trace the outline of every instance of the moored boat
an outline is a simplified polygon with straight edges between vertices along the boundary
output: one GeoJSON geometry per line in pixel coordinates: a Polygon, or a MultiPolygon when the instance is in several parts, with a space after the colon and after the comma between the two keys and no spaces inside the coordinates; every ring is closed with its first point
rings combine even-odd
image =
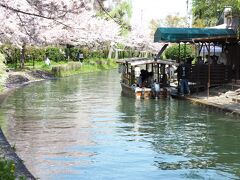
{"type": "Polygon", "coordinates": [[[119,63],[119,73],[122,73],[121,83],[122,91],[123,95],[129,95],[138,99],[162,98],[166,98],[169,94],[169,84],[165,70],[165,65],[176,65],[177,63],[170,61],[157,60],[144,58],[133,58],[131,59],[117,60],[117,63],[119,63]]]}

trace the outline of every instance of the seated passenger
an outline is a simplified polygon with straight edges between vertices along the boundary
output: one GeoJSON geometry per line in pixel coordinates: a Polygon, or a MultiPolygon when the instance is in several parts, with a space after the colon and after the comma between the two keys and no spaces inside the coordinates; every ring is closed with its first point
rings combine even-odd
{"type": "Polygon", "coordinates": [[[198,56],[197,59],[197,64],[204,64],[204,62],[201,56],[198,56]]]}
{"type": "Polygon", "coordinates": [[[160,93],[160,85],[156,80],[155,78],[153,85],[152,86],[153,97],[154,96],[155,97],[159,97],[160,93]]]}
{"type": "Polygon", "coordinates": [[[151,87],[152,83],[153,85],[154,79],[153,81],[154,76],[153,78],[153,72],[149,72],[148,74],[147,81],[147,87],[151,87]]]}
{"type": "Polygon", "coordinates": [[[221,52],[217,62],[217,64],[221,64],[226,65],[227,59],[226,54],[223,52],[221,52]]]}

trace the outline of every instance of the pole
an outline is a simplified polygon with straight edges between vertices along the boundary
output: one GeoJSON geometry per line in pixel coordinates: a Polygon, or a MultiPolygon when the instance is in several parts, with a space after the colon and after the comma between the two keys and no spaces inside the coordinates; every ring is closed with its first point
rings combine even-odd
{"type": "Polygon", "coordinates": [[[209,49],[208,47],[208,83],[207,87],[208,85],[207,92],[207,98],[209,98],[209,96],[210,92],[209,94],[210,88],[210,79],[211,81],[210,72],[211,74],[210,69],[210,65],[211,67],[210,62],[210,41],[208,44],[209,49]]]}

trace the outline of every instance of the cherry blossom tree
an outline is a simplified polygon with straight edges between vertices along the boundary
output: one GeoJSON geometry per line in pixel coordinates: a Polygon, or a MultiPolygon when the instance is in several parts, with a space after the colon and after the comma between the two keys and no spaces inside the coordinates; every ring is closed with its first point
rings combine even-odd
{"type": "Polygon", "coordinates": [[[116,43],[120,43],[128,47],[143,51],[156,51],[157,49],[153,43],[153,39],[149,36],[149,32],[141,27],[133,27],[128,37],[123,37],[119,36],[121,28],[116,22],[110,19],[108,20],[97,17],[93,8],[94,0],[17,0],[1,0],[0,5],[0,43],[11,43],[21,48],[21,64],[23,68],[25,49],[26,45],[68,44],[75,45],[90,45],[96,48],[102,47],[104,43],[108,45],[112,42],[116,43]]]}
{"type": "Polygon", "coordinates": [[[77,0],[79,1],[71,0],[48,0],[42,1],[36,0],[32,1],[26,0],[14,0],[10,1],[4,0],[0,3],[0,24],[2,27],[0,31],[1,37],[1,42],[10,42],[22,48],[22,64],[24,64],[24,51],[26,44],[71,44],[75,45],[85,43],[111,41],[114,37],[118,35],[119,27],[115,22],[104,20],[97,18],[91,8],[92,6],[91,1],[77,0]]]}
{"type": "Polygon", "coordinates": [[[127,37],[123,37],[119,39],[119,42],[123,44],[128,48],[129,47],[136,50],[141,51],[149,52],[153,54],[155,54],[160,50],[163,45],[162,43],[154,43],[151,34],[151,29],[147,28],[149,27],[137,26],[137,25],[132,27],[132,30],[127,37]]]}

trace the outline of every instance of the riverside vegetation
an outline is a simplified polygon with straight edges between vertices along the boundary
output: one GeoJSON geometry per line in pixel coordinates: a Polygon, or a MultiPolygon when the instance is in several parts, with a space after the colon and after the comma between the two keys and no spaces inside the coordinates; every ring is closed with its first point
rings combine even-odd
{"type": "Polygon", "coordinates": [[[4,88],[4,83],[6,79],[6,67],[4,63],[3,64],[4,58],[3,54],[0,53],[0,92],[2,92],[4,88]]]}
{"type": "Polygon", "coordinates": [[[8,161],[3,158],[0,158],[0,179],[5,180],[14,180],[16,178],[14,174],[15,170],[15,165],[13,161],[8,161]]]}
{"type": "Polygon", "coordinates": [[[0,49],[2,54],[4,54],[5,58],[5,62],[8,68],[17,70],[21,65],[23,57],[24,57],[24,69],[35,70],[39,70],[46,71],[52,73],[56,76],[63,76],[75,74],[85,72],[89,72],[102,70],[106,69],[115,68],[116,64],[113,59],[107,59],[108,54],[108,50],[102,50],[90,51],[89,49],[83,48],[82,49],[78,48],[51,47],[27,47],[24,51],[24,55],[23,55],[19,49],[11,45],[2,45],[0,49]],[[82,64],[80,62],[78,56],[79,53],[83,54],[84,59],[82,64]],[[44,60],[47,56],[50,60],[51,64],[47,66],[44,62],[44,60]]]}
{"type": "MultiPolygon", "coordinates": [[[[54,46],[40,47],[26,46],[24,51],[12,45],[4,45],[0,46],[0,51],[5,57],[5,63],[9,69],[19,69],[19,67],[23,67],[23,69],[36,70],[41,70],[49,72],[58,77],[66,76],[76,74],[96,71],[100,71],[108,69],[116,68],[117,66],[114,59],[109,58],[109,49],[105,48],[98,50],[93,50],[88,47],[54,46]],[[44,63],[44,59],[47,57],[50,59],[51,63],[49,66],[44,63]],[[80,63],[79,54],[83,54],[83,63],[80,63]]],[[[123,51],[118,53],[118,58],[126,58],[135,57],[139,56],[140,52],[133,49],[128,49],[127,51],[123,51]]]]}

